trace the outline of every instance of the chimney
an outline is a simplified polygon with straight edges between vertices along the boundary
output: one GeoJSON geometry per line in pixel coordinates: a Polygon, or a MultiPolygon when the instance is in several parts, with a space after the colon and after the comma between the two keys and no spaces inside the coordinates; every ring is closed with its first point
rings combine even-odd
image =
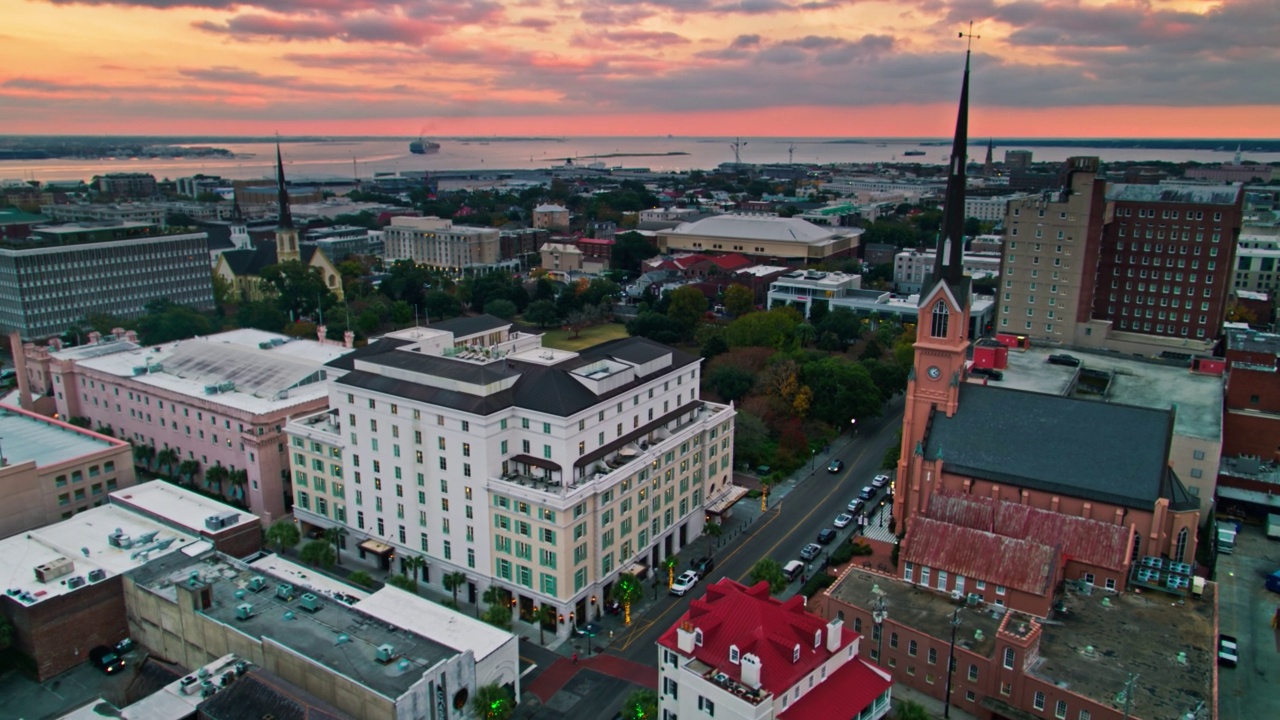
{"type": "Polygon", "coordinates": [[[741,656],[740,673],[740,678],[742,683],[753,689],[759,689],[761,686],[761,672],[762,666],[760,658],[753,654],[748,653],[741,656]]]}
{"type": "Polygon", "coordinates": [[[27,366],[26,347],[23,343],[19,331],[15,330],[10,333],[10,345],[15,365],[15,372],[19,390],[19,404],[22,409],[29,411],[33,411],[33,403],[31,393],[30,381],[27,374],[27,366]]]}
{"type": "Polygon", "coordinates": [[[683,653],[688,654],[693,654],[695,643],[695,629],[691,622],[686,621],[679,626],[677,630],[677,642],[679,650],[683,653]]]}
{"type": "Polygon", "coordinates": [[[130,330],[125,332],[124,337],[126,341],[136,344],[138,343],[138,337],[136,331],[130,330]]]}
{"type": "Polygon", "coordinates": [[[354,332],[349,330],[344,332],[343,341],[344,347],[349,349],[354,347],[354,332]]]}
{"type": "Polygon", "coordinates": [[[327,327],[322,324],[317,326],[316,330],[319,343],[323,345],[327,343],[327,327]]]}
{"type": "MultiPolygon", "coordinates": [[[[63,341],[59,338],[51,338],[48,342],[48,347],[54,352],[60,352],[63,348],[63,341]]],[[[34,350],[34,345],[29,344],[25,347],[32,347],[34,350]]]]}
{"type": "Polygon", "coordinates": [[[101,334],[96,331],[91,331],[88,335],[89,344],[94,345],[98,344],[100,342],[101,334]]]}
{"type": "Polygon", "coordinates": [[[118,340],[125,338],[125,329],[121,327],[117,327],[112,329],[111,334],[118,340]]]}
{"type": "Polygon", "coordinates": [[[826,633],[826,647],[827,651],[833,654],[839,650],[842,637],[842,633],[843,621],[839,618],[834,618],[828,623],[826,633]]]}

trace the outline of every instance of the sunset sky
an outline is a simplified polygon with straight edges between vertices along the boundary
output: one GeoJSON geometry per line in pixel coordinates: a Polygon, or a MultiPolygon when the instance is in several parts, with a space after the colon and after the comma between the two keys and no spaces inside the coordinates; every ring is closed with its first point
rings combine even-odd
{"type": "Polygon", "coordinates": [[[425,126],[428,135],[558,135],[946,136],[951,132],[965,47],[957,35],[972,19],[975,30],[971,131],[978,137],[1276,137],[1280,129],[1280,0],[1011,0],[336,0],[0,0],[0,134],[243,134],[414,135],[425,126]]]}

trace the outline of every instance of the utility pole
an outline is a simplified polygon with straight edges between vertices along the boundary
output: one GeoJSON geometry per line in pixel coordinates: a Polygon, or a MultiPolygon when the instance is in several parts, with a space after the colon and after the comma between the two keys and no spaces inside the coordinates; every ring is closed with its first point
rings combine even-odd
{"type": "Polygon", "coordinates": [[[944,720],[949,720],[950,701],[952,690],[952,684],[954,665],[954,655],[956,631],[960,624],[959,614],[963,607],[958,605],[952,614],[951,622],[951,629],[950,648],[948,662],[944,709],[944,720]]]}
{"type": "Polygon", "coordinates": [[[1124,719],[1127,720],[1130,716],[1130,709],[1133,687],[1140,675],[1130,673],[1128,679],[1125,684],[1125,690],[1123,691],[1124,713],[1124,719]]]}
{"type": "Polygon", "coordinates": [[[882,665],[883,627],[883,623],[888,615],[887,604],[883,595],[883,591],[879,591],[879,587],[874,587],[872,592],[877,592],[877,597],[873,605],[872,618],[877,628],[877,653],[876,658],[877,666],[882,665]]]}

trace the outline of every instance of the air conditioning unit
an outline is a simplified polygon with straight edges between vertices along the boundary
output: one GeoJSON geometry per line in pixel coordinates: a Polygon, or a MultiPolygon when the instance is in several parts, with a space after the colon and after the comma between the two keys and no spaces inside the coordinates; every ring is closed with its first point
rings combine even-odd
{"type": "Polygon", "coordinates": [[[383,644],[378,647],[376,651],[376,657],[377,661],[384,664],[391,662],[394,657],[394,647],[389,644],[383,644]]]}
{"type": "Polygon", "coordinates": [[[75,589],[84,586],[86,582],[83,576],[77,576],[79,575],[70,577],[66,582],[67,589],[75,589]]]}
{"type": "Polygon", "coordinates": [[[964,595],[961,590],[956,589],[951,592],[951,599],[958,602],[964,599],[964,595]]]}
{"type": "Polygon", "coordinates": [[[966,605],[973,607],[981,605],[983,601],[983,596],[976,593],[968,593],[967,598],[966,605]]]}
{"type": "Polygon", "coordinates": [[[249,590],[256,593],[261,591],[265,588],[266,580],[263,576],[254,576],[249,579],[248,588],[249,590]]]}
{"type": "Polygon", "coordinates": [[[318,597],[311,593],[304,593],[300,599],[300,604],[303,609],[313,613],[321,609],[321,604],[318,597]]]}
{"type": "Polygon", "coordinates": [[[134,542],[130,536],[124,533],[119,529],[115,529],[117,530],[108,536],[108,542],[110,546],[122,549],[129,549],[133,547],[134,542]]]}
{"type": "Polygon", "coordinates": [[[242,603],[236,606],[236,618],[239,620],[247,620],[251,618],[253,613],[253,605],[249,603],[242,603]]]}
{"type": "Polygon", "coordinates": [[[74,568],[74,563],[66,557],[60,557],[46,563],[39,565],[34,568],[35,576],[40,582],[47,583],[58,578],[71,573],[74,568]]]}
{"type": "Polygon", "coordinates": [[[276,593],[276,597],[288,601],[293,599],[294,593],[294,588],[291,584],[285,583],[281,583],[277,586],[276,593]]]}

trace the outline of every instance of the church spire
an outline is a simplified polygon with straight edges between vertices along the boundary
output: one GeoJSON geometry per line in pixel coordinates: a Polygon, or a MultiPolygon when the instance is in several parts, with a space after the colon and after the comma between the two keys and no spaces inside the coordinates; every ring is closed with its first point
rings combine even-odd
{"type": "MultiPolygon", "coordinates": [[[[954,287],[963,282],[963,263],[968,117],[970,66],[971,50],[967,50],[955,132],[948,170],[948,176],[944,202],[944,214],[935,261],[933,276],[935,280],[944,280],[954,287]]],[[[972,40],[973,34],[961,32],[960,37],[968,36],[972,40]]]]}
{"type": "Polygon", "coordinates": [[[276,147],[277,153],[278,197],[279,213],[279,221],[278,226],[283,229],[293,229],[293,223],[289,203],[285,177],[279,140],[277,139],[276,147]]]}

